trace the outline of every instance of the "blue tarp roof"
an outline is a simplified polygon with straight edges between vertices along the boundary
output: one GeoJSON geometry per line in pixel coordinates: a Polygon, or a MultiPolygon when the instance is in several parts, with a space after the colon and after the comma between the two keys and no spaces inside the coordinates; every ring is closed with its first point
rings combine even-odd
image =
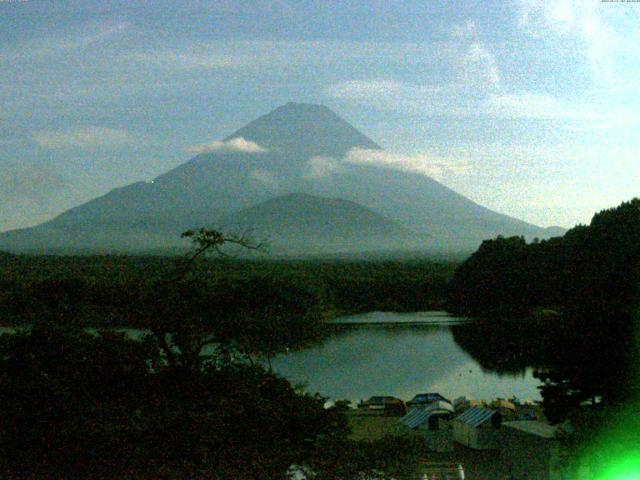
{"type": "Polygon", "coordinates": [[[417,408],[418,409],[413,409],[406,415],[399,420],[399,424],[400,423],[412,429],[416,428],[421,425],[425,423],[428,419],[430,412],[426,410],[417,408]]]}
{"type": "Polygon", "coordinates": [[[421,393],[416,395],[411,399],[409,403],[427,403],[439,401],[445,401],[451,403],[450,401],[438,393],[421,393]]]}
{"type": "Polygon", "coordinates": [[[427,408],[414,408],[406,415],[399,420],[399,423],[413,429],[427,422],[431,415],[445,415],[449,416],[452,412],[448,409],[440,408],[436,406],[432,406],[427,408]]]}

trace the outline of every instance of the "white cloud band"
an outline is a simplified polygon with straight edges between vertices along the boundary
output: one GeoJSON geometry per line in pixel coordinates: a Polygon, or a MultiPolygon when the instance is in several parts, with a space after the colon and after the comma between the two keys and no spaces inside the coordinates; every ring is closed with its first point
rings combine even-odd
{"type": "Polygon", "coordinates": [[[304,166],[303,175],[307,180],[324,180],[344,172],[348,165],[368,165],[415,173],[425,175],[439,180],[443,180],[455,176],[469,175],[470,169],[468,162],[457,158],[426,155],[424,154],[406,155],[388,152],[382,150],[358,148],[351,148],[343,158],[337,159],[330,157],[311,157],[304,166]]]}
{"type": "Polygon", "coordinates": [[[198,154],[211,153],[263,153],[268,151],[267,149],[254,142],[245,139],[241,137],[237,137],[229,140],[223,141],[216,140],[208,143],[185,148],[185,152],[198,154]]]}

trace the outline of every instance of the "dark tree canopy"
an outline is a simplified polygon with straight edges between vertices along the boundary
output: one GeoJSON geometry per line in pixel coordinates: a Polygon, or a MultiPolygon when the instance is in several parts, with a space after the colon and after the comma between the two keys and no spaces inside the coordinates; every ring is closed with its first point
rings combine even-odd
{"type": "Polygon", "coordinates": [[[549,417],[559,420],[570,410],[585,400],[617,401],[637,397],[638,384],[630,380],[638,358],[636,310],[640,304],[640,199],[635,199],[596,214],[589,226],[580,226],[568,231],[564,237],[527,244],[521,237],[501,238],[485,241],[479,249],[457,269],[450,286],[450,300],[455,308],[464,312],[479,315],[520,316],[521,326],[501,319],[486,327],[495,331],[482,336],[489,341],[480,347],[459,328],[457,338],[481,356],[496,357],[509,345],[515,348],[508,355],[513,358],[519,352],[538,368],[537,376],[543,381],[542,392],[549,417]]]}
{"type": "Polygon", "coordinates": [[[522,237],[499,238],[485,241],[477,251],[457,269],[450,286],[450,299],[455,308],[475,314],[499,311],[520,312],[534,308],[556,306],[575,313],[608,313],[613,309],[627,313],[637,302],[640,261],[640,199],[635,199],[618,207],[597,213],[589,226],[579,226],[570,230],[562,237],[527,244],[522,237]]]}

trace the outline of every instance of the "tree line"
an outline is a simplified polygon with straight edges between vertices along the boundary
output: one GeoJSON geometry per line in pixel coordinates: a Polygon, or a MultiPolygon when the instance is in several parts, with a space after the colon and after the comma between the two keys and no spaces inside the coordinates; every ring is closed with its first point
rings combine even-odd
{"type": "MultiPolygon", "coordinates": [[[[299,299],[324,319],[339,315],[377,310],[410,311],[442,308],[446,300],[448,282],[455,268],[455,264],[434,262],[424,260],[371,262],[345,261],[286,261],[223,259],[203,259],[194,266],[187,282],[166,287],[173,295],[188,294],[191,301],[222,313],[282,302],[286,297],[299,299]],[[252,305],[248,304],[250,298],[255,298],[252,305]]],[[[22,256],[0,255],[0,322],[6,325],[20,325],[47,314],[50,305],[64,304],[76,311],[75,319],[93,327],[142,326],[136,313],[154,293],[156,282],[175,273],[175,259],[160,257],[97,256],[91,257],[22,256]]],[[[296,308],[290,299],[281,306],[296,308]]]]}
{"type": "Polygon", "coordinates": [[[456,270],[450,285],[450,306],[457,311],[486,318],[476,324],[477,329],[472,334],[463,328],[454,329],[455,338],[487,364],[536,366],[548,415],[552,419],[559,421],[584,401],[614,403],[638,397],[638,383],[632,380],[635,367],[640,359],[637,341],[638,330],[637,314],[640,303],[640,199],[634,199],[617,207],[596,213],[590,224],[573,228],[562,237],[528,243],[522,237],[498,238],[483,242],[479,249],[456,270]]]}

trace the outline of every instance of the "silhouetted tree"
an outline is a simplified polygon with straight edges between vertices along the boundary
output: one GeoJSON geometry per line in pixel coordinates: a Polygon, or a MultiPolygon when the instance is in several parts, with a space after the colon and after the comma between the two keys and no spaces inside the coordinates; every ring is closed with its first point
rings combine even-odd
{"type": "MultiPolygon", "coordinates": [[[[205,323],[198,323],[199,296],[192,297],[189,283],[183,283],[188,273],[185,269],[171,280],[157,285],[156,299],[159,306],[153,312],[162,316],[153,326],[153,333],[141,341],[130,340],[125,335],[106,331],[91,333],[71,325],[42,320],[26,331],[0,336],[0,445],[4,478],[209,478],[217,479],[240,478],[281,479],[292,464],[311,463],[320,442],[341,442],[346,438],[346,421],[339,409],[324,409],[324,398],[297,391],[285,380],[256,365],[248,365],[233,355],[223,357],[218,350],[203,358],[201,350],[209,341],[220,341],[220,332],[208,332],[205,323]]],[[[226,238],[210,231],[203,231],[196,237],[199,247],[189,261],[224,244],[226,238]]],[[[53,291],[49,307],[53,310],[63,308],[68,298],[53,291]]]]}

